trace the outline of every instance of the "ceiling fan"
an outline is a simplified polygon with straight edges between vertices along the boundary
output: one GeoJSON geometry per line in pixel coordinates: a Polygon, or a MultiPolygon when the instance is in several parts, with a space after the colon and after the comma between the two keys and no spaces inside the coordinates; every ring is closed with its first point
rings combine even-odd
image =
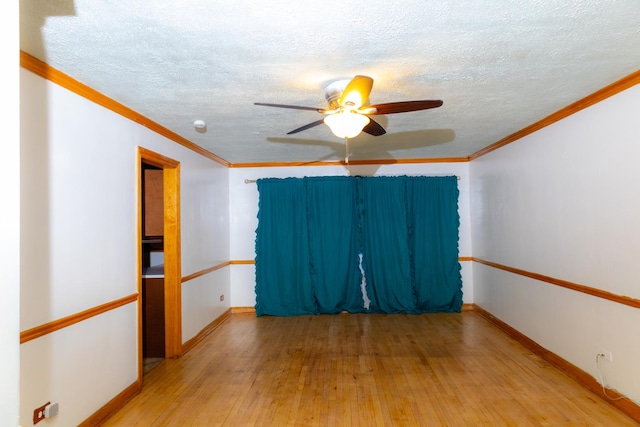
{"type": "Polygon", "coordinates": [[[294,134],[314,127],[324,123],[328,125],[336,136],[347,139],[352,138],[363,132],[375,136],[385,135],[386,130],[369,116],[403,113],[440,107],[444,104],[442,100],[421,100],[396,102],[367,105],[369,95],[373,86],[373,78],[357,74],[352,80],[338,80],[328,85],[325,89],[325,97],[329,105],[329,109],[311,107],[266,103],[256,103],[254,105],[315,111],[326,116],[322,119],[310,123],[288,132],[287,135],[294,134]]]}

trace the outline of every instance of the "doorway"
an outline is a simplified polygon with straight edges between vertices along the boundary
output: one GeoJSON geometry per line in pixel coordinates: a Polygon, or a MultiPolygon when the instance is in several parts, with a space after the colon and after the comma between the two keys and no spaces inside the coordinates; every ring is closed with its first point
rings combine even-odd
{"type": "Polygon", "coordinates": [[[145,370],[144,363],[146,359],[179,358],[182,354],[180,236],[180,214],[179,210],[180,194],[179,182],[180,166],[179,162],[143,148],[138,147],[138,265],[139,277],[138,284],[139,380],[141,381],[145,370]]]}
{"type": "Polygon", "coordinates": [[[142,301],[142,342],[143,374],[147,373],[165,358],[165,328],[164,275],[164,200],[163,169],[146,163],[141,162],[141,186],[142,248],[142,280],[140,293],[142,301]]]}

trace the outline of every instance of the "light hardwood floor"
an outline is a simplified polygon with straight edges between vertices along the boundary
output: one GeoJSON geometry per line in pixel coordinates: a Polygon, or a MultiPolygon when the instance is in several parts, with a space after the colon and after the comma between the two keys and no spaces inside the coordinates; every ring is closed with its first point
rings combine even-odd
{"type": "Polygon", "coordinates": [[[459,314],[389,315],[352,315],[285,317],[256,317],[251,314],[235,314],[181,359],[164,361],[145,377],[143,391],[103,425],[110,426],[478,426],[637,426],[634,421],[529,351],[473,311],[459,314]]]}

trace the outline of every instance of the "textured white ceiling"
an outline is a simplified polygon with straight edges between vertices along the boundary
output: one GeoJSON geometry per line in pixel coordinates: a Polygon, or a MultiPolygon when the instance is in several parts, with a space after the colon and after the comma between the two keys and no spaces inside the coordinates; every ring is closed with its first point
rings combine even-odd
{"type": "Polygon", "coordinates": [[[21,49],[232,163],[334,160],[344,159],[344,144],[324,125],[287,137],[286,132],[322,117],[315,112],[254,106],[254,101],[325,107],[322,88],[329,81],[358,74],[370,75],[375,81],[370,101],[376,103],[422,99],[443,99],[442,108],[378,117],[388,134],[378,137],[362,135],[351,141],[352,159],[395,159],[461,157],[469,155],[635,71],[640,69],[640,0],[500,0],[448,1],[328,0],[313,2],[243,0],[227,1],[195,0],[170,1],[144,0],[21,0],[21,49]],[[192,125],[197,118],[207,121],[207,131],[199,134],[192,125]]]}

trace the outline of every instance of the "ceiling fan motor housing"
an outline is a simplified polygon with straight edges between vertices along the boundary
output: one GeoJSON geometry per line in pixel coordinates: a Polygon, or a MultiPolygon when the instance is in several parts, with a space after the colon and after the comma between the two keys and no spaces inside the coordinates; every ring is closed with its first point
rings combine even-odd
{"type": "Polygon", "coordinates": [[[347,85],[350,81],[350,79],[340,79],[329,83],[324,89],[325,98],[329,106],[329,109],[334,110],[338,108],[339,104],[338,102],[342,95],[347,85]]]}

